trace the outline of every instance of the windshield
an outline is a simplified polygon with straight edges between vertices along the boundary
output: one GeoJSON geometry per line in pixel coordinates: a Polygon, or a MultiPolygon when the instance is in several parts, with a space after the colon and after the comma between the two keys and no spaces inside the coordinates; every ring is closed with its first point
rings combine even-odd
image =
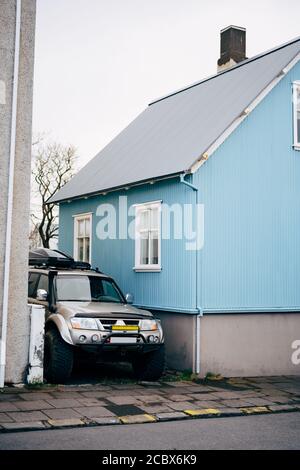
{"type": "Polygon", "coordinates": [[[83,275],[59,275],[56,279],[56,285],[57,301],[69,301],[92,302],[101,302],[124,303],[122,295],[114,282],[110,280],[95,276],[83,275]]]}

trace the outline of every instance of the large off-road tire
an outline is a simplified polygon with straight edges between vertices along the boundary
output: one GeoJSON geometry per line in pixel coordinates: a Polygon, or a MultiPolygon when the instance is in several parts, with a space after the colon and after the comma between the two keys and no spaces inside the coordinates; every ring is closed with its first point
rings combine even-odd
{"type": "Polygon", "coordinates": [[[70,377],[73,367],[74,354],[73,347],[65,342],[61,337],[59,333],[56,329],[52,328],[45,333],[45,349],[44,372],[46,380],[50,383],[63,383],[70,377]]]}
{"type": "Polygon", "coordinates": [[[165,349],[164,345],[161,345],[160,348],[149,353],[144,354],[137,358],[133,359],[132,364],[135,375],[137,379],[147,381],[155,381],[160,379],[164,371],[165,367],[165,349]]]}

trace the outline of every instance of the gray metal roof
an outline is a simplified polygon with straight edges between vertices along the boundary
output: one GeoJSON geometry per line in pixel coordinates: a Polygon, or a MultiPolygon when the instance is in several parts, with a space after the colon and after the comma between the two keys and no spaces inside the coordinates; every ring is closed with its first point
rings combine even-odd
{"type": "Polygon", "coordinates": [[[57,202],[126,186],[135,183],[181,173],[189,170],[192,165],[262,91],[300,51],[300,37],[293,41],[251,59],[246,60],[230,69],[158,100],[152,103],[80,171],[77,175],[52,197],[51,202],[57,202]]]}

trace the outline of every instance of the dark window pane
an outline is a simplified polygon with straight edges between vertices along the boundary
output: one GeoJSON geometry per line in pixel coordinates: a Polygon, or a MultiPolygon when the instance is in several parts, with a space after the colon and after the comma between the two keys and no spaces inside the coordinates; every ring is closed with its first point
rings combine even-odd
{"type": "Polygon", "coordinates": [[[140,264],[142,265],[149,264],[149,254],[148,256],[149,248],[149,244],[148,233],[144,234],[143,234],[141,239],[140,242],[140,264]]]}
{"type": "Polygon", "coordinates": [[[85,262],[89,262],[90,254],[90,240],[89,238],[85,238],[85,247],[84,260],[85,262]]]}
{"type": "Polygon", "coordinates": [[[150,256],[150,264],[158,264],[158,234],[156,233],[152,233],[151,236],[150,256]]]}
{"type": "Polygon", "coordinates": [[[28,297],[34,298],[35,296],[37,282],[40,276],[40,274],[38,273],[30,273],[29,277],[28,286],[28,297]]]}

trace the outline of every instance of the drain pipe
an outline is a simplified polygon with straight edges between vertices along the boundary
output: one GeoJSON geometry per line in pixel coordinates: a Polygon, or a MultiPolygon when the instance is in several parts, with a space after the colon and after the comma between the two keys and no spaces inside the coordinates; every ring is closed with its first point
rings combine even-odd
{"type": "Polygon", "coordinates": [[[196,316],[195,341],[195,362],[194,373],[198,375],[199,373],[200,375],[201,361],[201,318],[203,315],[202,309],[200,307],[199,312],[196,316]]]}
{"type": "Polygon", "coordinates": [[[8,192],[6,226],[6,237],[4,269],[3,299],[2,318],[2,324],[0,348],[0,388],[4,387],[5,378],[6,356],[7,326],[8,320],[9,279],[10,275],[11,240],[12,230],[13,194],[14,188],[15,153],[16,147],[17,110],[17,106],[19,73],[20,39],[21,31],[21,20],[22,0],[16,0],[16,14],[15,37],[14,67],[12,101],[11,135],[10,144],[8,192]]]}
{"type": "MultiPolygon", "coordinates": [[[[195,277],[196,285],[196,308],[198,312],[196,315],[195,328],[195,351],[193,371],[196,374],[200,374],[201,358],[200,346],[201,338],[200,340],[201,328],[201,324],[200,320],[203,315],[202,309],[198,307],[198,250],[196,246],[196,251],[195,255],[196,259],[196,273],[195,277]]],[[[198,187],[185,180],[185,173],[180,175],[180,182],[196,192],[196,207],[198,204],[198,187]]]]}

